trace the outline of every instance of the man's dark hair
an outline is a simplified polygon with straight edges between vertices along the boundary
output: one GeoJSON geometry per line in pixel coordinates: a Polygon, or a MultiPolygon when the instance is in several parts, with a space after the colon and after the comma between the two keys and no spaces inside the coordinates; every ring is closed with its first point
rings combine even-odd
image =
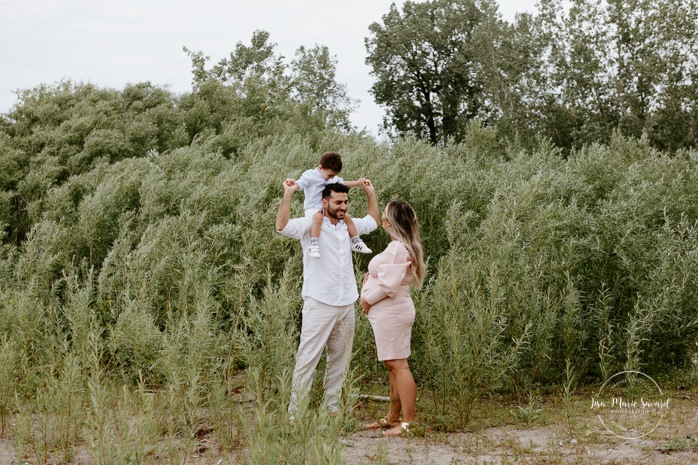
{"type": "Polygon", "coordinates": [[[326,185],[322,192],[322,198],[329,199],[332,192],[343,193],[349,193],[350,187],[342,183],[331,183],[326,185]]]}
{"type": "Polygon", "coordinates": [[[336,152],[325,152],[321,158],[320,164],[323,168],[331,170],[337,173],[341,172],[342,166],[342,162],[340,154],[336,152]]]}

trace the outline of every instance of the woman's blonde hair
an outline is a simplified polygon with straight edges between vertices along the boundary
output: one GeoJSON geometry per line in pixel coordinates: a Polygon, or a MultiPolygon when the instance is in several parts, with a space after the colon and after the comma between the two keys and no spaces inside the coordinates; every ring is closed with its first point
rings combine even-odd
{"type": "Polygon", "coordinates": [[[408,203],[403,200],[398,199],[390,201],[385,209],[386,217],[390,224],[389,229],[390,234],[396,239],[400,241],[407,247],[411,261],[411,268],[415,277],[414,284],[417,287],[421,287],[424,280],[426,269],[423,250],[421,242],[421,234],[415,211],[408,203]]]}

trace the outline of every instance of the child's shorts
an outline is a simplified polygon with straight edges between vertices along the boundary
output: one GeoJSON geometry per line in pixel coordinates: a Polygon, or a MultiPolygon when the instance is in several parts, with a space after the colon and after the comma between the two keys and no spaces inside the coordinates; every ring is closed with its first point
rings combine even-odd
{"type": "Polygon", "coordinates": [[[310,208],[305,210],[305,217],[310,218],[312,218],[315,213],[322,212],[323,210],[321,207],[320,209],[314,208],[310,208]]]}

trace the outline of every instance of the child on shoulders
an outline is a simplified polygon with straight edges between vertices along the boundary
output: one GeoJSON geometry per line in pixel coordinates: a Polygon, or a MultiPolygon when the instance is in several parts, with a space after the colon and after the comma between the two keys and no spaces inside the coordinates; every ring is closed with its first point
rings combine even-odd
{"type": "MultiPolygon", "coordinates": [[[[295,182],[305,195],[304,206],[306,217],[312,217],[313,221],[310,230],[311,239],[308,249],[309,257],[319,259],[320,257],[319,238],[324,217],[322,205],[322,192],[327,184],[340,182],[350,187],[359,187],[363,180],[351,181],[345,181],[338,175],[342,168],[341,156],[335,152],[327,152],[322,156],[318,168],[306,170],[298,180],[288,179],[284,182],[295,182]]],[[[347,227],[351,242],[352,251],[368,254],[372,252],[361,239],[358,234],[357,229],[350,215],[346,214],[343,220],[347,227]]]]}

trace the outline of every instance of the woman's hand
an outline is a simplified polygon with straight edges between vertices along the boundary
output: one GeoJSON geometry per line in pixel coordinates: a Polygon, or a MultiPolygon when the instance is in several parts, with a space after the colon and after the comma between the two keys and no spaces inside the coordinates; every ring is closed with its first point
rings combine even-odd
{"type": "Polygon", "coordinates": [[[371,307],[371,304],[370,304],[362,297],[360,301],[360,307],[365,315],[367,315],[371,307]]]}

